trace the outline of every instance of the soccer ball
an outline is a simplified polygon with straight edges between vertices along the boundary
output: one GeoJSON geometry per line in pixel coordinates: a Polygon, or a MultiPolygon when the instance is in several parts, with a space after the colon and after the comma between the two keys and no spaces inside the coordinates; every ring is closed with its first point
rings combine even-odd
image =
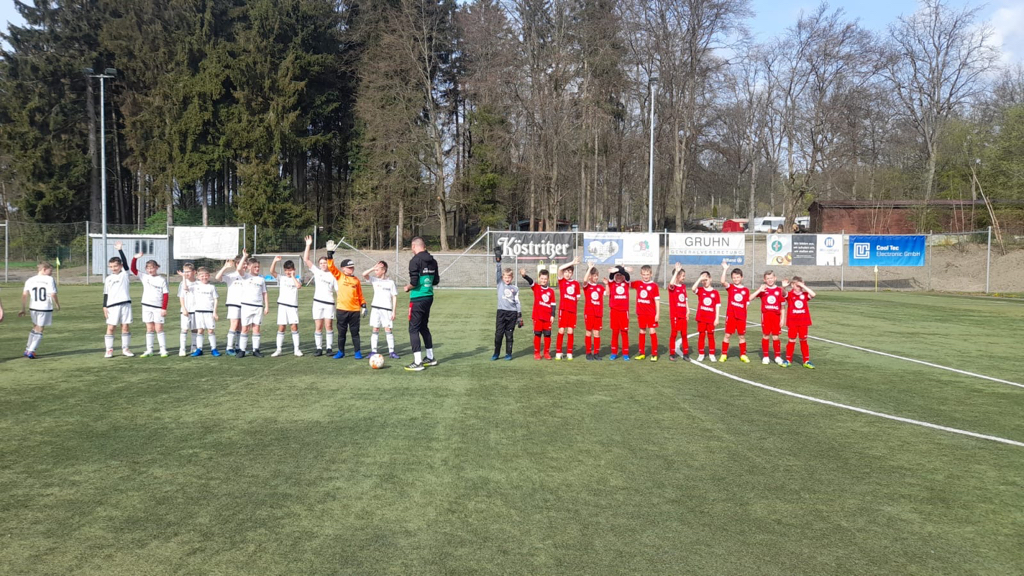
{"type": "Polygon", "coordinates": [[[376,354],[372,354],[369,359],[369,364],[372,369],[381,369],[384,365],[384,357],[380,353],[376,354]]]}

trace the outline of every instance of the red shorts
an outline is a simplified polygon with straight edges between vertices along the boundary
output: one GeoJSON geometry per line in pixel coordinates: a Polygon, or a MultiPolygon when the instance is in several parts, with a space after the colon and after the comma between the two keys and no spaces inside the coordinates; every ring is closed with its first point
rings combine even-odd
{"type": "Polygon", "coordinates": [[[533,319],[533,327],[534,332],[543,332],[552,330],[552,322],[550,319],[546,320],[541,320],[533,319]]]}
{"type": "Polygon", "coordinates": [[[570,328],[575,329],[577,322],[577,312],[563,309],[558,310],[558,328],[570,328]]]}
{"type": "Polygon", "coordinates": [[[781,314],[763,314],[761,319],[762,331],[764,335],[781,335],[781,314]]]}
{"type": "Polygon", "coordinates": [[[638,316],[638,324],[640,329],[643,330],[651,328],[657,328],[658,324],[653,316],[638,316]]]}
{"type": "Polygon", "coordinates": [[[602,330],[603,326],[603,316],[585,316],[585,327],[586,331],[598,332],[602,330]]]}
{"type": "Polygon", "coordinates": [[[687,330],[687,317],[672,317],[670,320],[671,326],[671,330],[675,332],[681,332],[685,334],[687,330]]]}
{"type": "Polygon", "coordinates": [[[621,331],[628,331],[629,327],[629,320],[628,311],[611,309],[610,314],[610,323],[612,332],[621,331]]]}
{"type": "Polygon", "coordinates": [[[715,330],[714,324],[709,322],[698,322],[698,326],[699,332],[714,332],[715,330]]]}
{"type": "Polygon", "coordinates": [[[808,326],[804,325],[805,326],[788,326],[788,338],[791,339],[799,338],[802,339],[806,339],[808,335],[808,326]]]}
{"type": "Polygon", "coordinates": [[[725,333],[728,334],[736,333],[742,336],[746,334],[746,321],[740,320],[736,318],[728,317],[727,319],[725,333]]]}

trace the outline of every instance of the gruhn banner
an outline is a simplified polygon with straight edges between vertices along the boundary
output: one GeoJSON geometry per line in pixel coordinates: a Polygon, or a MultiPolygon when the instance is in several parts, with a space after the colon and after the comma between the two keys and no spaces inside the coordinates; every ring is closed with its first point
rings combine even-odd
{"type": "Polygon", "coordinates": [[[574,235],[570,232],[493,232],[496,245],[502,247],[503,253],[503,258],[517,258],[521,260],[537,260],[565,262],[573,258],[575,247],[574,235]]]}

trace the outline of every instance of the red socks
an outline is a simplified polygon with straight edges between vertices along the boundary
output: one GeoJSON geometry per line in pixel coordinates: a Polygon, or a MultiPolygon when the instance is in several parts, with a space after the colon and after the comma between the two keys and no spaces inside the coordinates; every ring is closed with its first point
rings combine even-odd
{"type": "Polygon", "coordinates": [[[623,355],[628,355],[630,347],[629,340],[628,332],[623,330],[621,334],[622,342],[622,346],[621,350],[623,355]]]}
{"type": "Polygon", "coordinates": [[[568,345],[566,349],[567,353],[571,354],[573,353],[574,345],[574,335],[573,333],[569,333],[567,337],[568,341],[568,345]]]}
{"type": "Polygon", "coordinates": [[[705,352],[705,344],[706,332],[699,332],[698,337],[698,353],[703,355],[705,352]]]}
{"type": "Polygon", "coordinates": [[[787,344],[786,351],[786,361],[791,362],[792,360],[796,342],[794,340],[790,340],[787,344]]]}
{"type": "Polygon", "coordinates": [[[729,342],[723,340],[722,349],[721,348],[722,352],[723,355],[727,355],[727,353],[729,346],[729,342]]]}
{"type": "Polygon", "coordinates": [[[774,353],[776,357],[780,356],[781,352],[781,340],[773,340],[772,343],[773,343],[774,353]]]}
{"type": "Polygon", "coordinates": [[[762,357],[769,357],[770,347],[770,338],[762,338],[762,357]]]}
{"type": "Polygon", "coordinates": [[[592,352],[592,337],[590,336],[586,336],[585,334],[585,346],[586,354],[591,354],[592,352]]]}
{"type": "Polygon", "coordinates": [[[650,335],[651,339],[651,356],[655,358],[658,354],[658,338],[656,333],[650,335]]]}
{"type": "Polygon", "coordinates": [[[535,355],[540,355],[541,337],[536,335],[535,335],[534,340],[534,349],[535,355]]]}
{"type": "Polygon", "coordinates": [[[646,332],[641,331],[639,335],[638,355],[642,355],[645,353],[646,341],[646,332]]]}
{"type": "Polygon", "coordinates": [[[740,342],[739,346],[740,348],[740,352],[741,356],[746,355],[747,349],[746,342],[740,342]]]}
{"type": "Polygon", "coordinates": [[[708,332],[707,335],[710,355],[714,355],[716,350],[716,343],[714,335],[714,332],[708,332]]]}
{"type": "Polygon", "coordinates": [[[545,336],[544,338],[543,349],[542,353],[544,354],[548,354],[550,349],[551,338],[549,336],[545,336]]]}
{"type": "Polygon", "coordinates": [[[805,363],[809,361],[810,357],[809,352],[809,345],[807,339],[801,339],[800,342],[801,352],[803,359],[805,363]]]}
{"type": "Polygon", "coordinates": [[[598,337],[594,337],[593,340],[593,349],[592,353],[595,355],[598,355],[600,350],[600,338],[598,337]]]}
{"type": "Polygon", "coordinates": [[[557,338],[556,349],[556,353],[561,353],[565,333],[559,332],[557,338]]]}

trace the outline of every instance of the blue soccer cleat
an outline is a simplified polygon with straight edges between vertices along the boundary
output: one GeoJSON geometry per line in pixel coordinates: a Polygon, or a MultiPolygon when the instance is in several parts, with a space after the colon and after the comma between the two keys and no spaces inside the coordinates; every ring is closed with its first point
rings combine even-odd
{"type": "Polygon", "coordinates": [[[353,358],[357,360],[360,360],[364,358],[360,350],[358,350],[354,352],[353,358]]]}
{"type": "Polygon", "coordinates": [[[339,359],[343,358],[345,354],[343,351],[339,350],[333,357],[333,359],[339,359]]]}
{"type": "Polygon", "coordinates": [[[783,360],[781,364],[779,364],[781,367],[786,368],[790,366],[791,364],[791,362],[787,360],[783,360]]]}
{"type": "Polygon", "coordinates": [[[235,349],[228,349],[226,352],[228,356],[236,356],[237,353],[235,349]]]}
{"type": "Polygon", "coordinates": [[[27,351],[24,353],[24,357],[31,359],[35,359],[37,358],[35,353],[31,351],[27,351]]]}
{"type": "Polygon", "coordinates": [[[623,355],[622,358],[622,360],[627,362],[631,360],[631,358],[627,355],[623,355]]]}
{"type": "Polygon", "coordinates": [[[202,355],[202,351],[198,349],[196,351],[192,352],[190,356],[193,357],[198,357],[202,355]]]}
{"type": "Polygon", "coordinates": [[[511,354],[508,354],[503,358],[507,361],[511,361],[513,358],[511,354]]]}
{"type": "Polygon", "coordinates": [[[212,349],[211,351],[211,355],[215,357],[220,357],[221,355],[221,353],[216,349],[212,349]]]}
{"type": "Polygon", "coordinates": [[[497,354],[493,354],[491,358],[492,361],[496,361],[499,360],[499,355],[497,354]]]}
{"type": "Polygon", "coordinates": [[[619,357],[615,354],[610,354],[608,358],[610,359],[608,360],[615,360],[619,357]]]}

